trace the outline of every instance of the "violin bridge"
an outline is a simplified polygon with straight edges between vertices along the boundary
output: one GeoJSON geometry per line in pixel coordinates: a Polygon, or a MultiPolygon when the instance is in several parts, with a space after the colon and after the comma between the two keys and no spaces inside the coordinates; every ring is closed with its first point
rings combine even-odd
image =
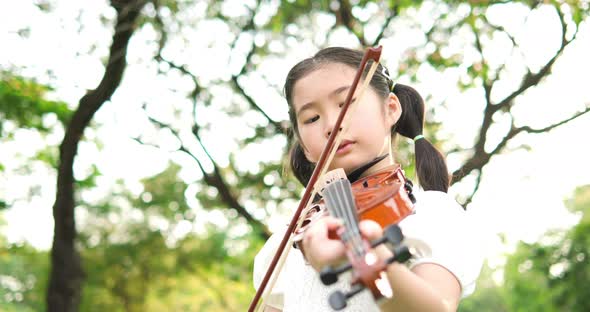
{"type": "Polygon", "coordinates": [[[332,170],[325,173],[322,177],[318,178],[314,188],[316,192],[322,196],[323,196],[323,192],[326,186],[331,183],[338,180],[347,179],[347,177],[345,172],[342,168],[338,168],[333,170],[332,170]]]}

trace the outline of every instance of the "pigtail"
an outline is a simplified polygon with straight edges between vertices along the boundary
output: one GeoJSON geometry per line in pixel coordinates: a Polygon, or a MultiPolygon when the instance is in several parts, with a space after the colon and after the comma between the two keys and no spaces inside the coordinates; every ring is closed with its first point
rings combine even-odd
{"type": "Polygon", "coordinates": [[[446,162],[442,154],[429,141],[422,137],[424,121],[424,101],[417,91],[411,87],[397,83],[394,87],[393,92],[400,101],[402,108],[402,113],[399,120],[393,130],[404,136],[415,140],[415,156],[416,170],[420,184],[424,190],[433,190],[447,192],[449,187],[449,176],[446,162]]]}

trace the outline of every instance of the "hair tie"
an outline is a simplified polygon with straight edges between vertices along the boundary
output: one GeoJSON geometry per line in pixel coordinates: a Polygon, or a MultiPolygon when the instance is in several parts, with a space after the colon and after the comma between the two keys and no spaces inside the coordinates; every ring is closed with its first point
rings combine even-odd
{"type": "Polygon", "coordinates": [[[381,64],[382,69],[381,72],[388,80],[391,80],[391,78],[389,74],[389,72],[386,67],[381,64]]]}
{"type": "Polygon", "coordinates": [[[387,68],[381,64],[382,68],[382,72],[383,76],[385,76],[390,84],[391,84],[390,91],[391,92],[393,92],[395,85],[395,83],[389,74],[389,72],[387,68]]]}
{"type": "Polygon", "coordinates": [[[421,134],[418,135],[413,138],[414,143],[415,142],[420,139],[424,139],[424,136],[421,134]]]}

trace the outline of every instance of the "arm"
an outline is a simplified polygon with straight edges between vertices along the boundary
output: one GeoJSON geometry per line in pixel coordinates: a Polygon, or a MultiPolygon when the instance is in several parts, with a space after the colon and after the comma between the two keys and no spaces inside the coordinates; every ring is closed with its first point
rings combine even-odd
{"type": "MultiPolygon", "coordinates": [[[[443,267],[432,263],[427,263],[419,264],[410,271],[404,264],[394,263],[388,266],[387,273],[387,277],[390,285],[393,291],[393,298],[383,302],[380,306],[382,311],[456,311],[460,300],[461,292],[461,287],[459,282],[453,274],[443,267]]],[[[382,236],[382,230],[375,222],[369,221],[362,221],[360,226],[362,232],[368,239],[372,240],[382,236]]],[[[379,258],[384,260],[392,256],[392,253],[384,246],[379,246],[376,251],[379,258]]]]}
{"type": "MultiPolygon", "coordinates": [[[[387,268],[387,276],[395,297],[386,301],[381,304],[382,311],[456,311],[461,293],[461,287],[454,275],[439,265],[426,263],[418,265],[411,270],[402,264],[394,263],[387,268]]],[[[336,263],[342,260],[344,256],[344,248],[340,241],[328,239],[328,229],[338,226],[338,221],[331,217],[327,217],[323,220],[320,220],[306,232],[303,242],[306,251],[306,256],[311,265],[318,271],[325,265],[336,263]],[[337,248],[336,244],[341,244],[337,248]]],[[[369,239],[374,239],[382,236],[382,229],[373,221],[362,221],[360,225],[362,233],[369,239]]],[[[384,246],[380,246],[375,250],[380,259],[386,259],[393,254],[384,246]]]]}

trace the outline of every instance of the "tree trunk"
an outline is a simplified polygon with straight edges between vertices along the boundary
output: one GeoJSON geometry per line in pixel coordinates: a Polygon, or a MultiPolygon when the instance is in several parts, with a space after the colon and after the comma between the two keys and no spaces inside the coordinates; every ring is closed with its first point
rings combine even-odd
{"type": "Polygon", "coordinates": [[[56,199],[53,207],[54,225],[54,238],[51,253],[51,269],[47,295],[47,310],[59,312],[77,311],[80,302],[82,282],[84,275],[81,264],[80,256],[75,247],[76,233],[74,212],[75,202],[74,198],[75,184],[73,173],[73,165],[79,142],[85,129],[96,112],[112,95],[120,84],[126,64],[127,46],[135,28],[135,22],[145,1],[135,1],[112,1],[111,3],[117,12],[117,20],[115,30],[108,60],[103,77],[97,88],[89,92],[80,99],[79,105],[67,127],[64,138],[60,146],[60,155],[58,171],[56,199]]]}

